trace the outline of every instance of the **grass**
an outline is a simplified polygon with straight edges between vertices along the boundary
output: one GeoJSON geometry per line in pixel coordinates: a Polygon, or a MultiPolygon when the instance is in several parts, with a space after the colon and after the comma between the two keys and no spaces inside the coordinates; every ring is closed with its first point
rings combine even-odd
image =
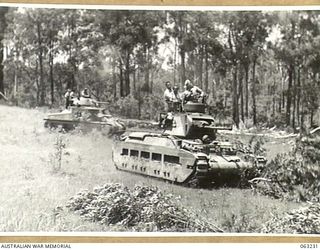
{"type": "Polygon", "coordinates": [[[59,206],[64,206],[69,198],[84,189],[89,189],[109,183],[121,183],[129,187],[137,185],[157,185],[162,191],[171,193],[178,198],[177,202],[198,214],[228,232],[258,232],[262,224],[271,218],[273,213],[281,214],[299,206],[299,204],[275,200],[256,194],[251,190],[224,188],[214,190],[198,189],[192,189],[116,170],[111,159],[112,140],[103,136],[98,132],[94,131],[88,134],[83,134],[78,131],[66,134],[48,130],[43,127],[43,120],[46,110],[31,110],[0,105],[0,156],[1,160],[0,177],[0,188],[1,192],[0,201],[0,232],[55,231],[126,231],[126,228],[99,225],[82,220],[79,216],[66,212],[57,215],[55,208],[59,206]]]}

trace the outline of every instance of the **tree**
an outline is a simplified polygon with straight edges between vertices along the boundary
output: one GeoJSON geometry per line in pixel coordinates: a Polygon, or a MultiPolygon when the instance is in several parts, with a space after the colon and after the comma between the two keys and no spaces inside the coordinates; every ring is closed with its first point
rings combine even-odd
{"type": "MultiPolygon", "coordinates": [[[[4,57],[4,46],[3,41],[5,34],[7,26],[6,15],[9,9],[6,7],[0,7],[0,91],[3,95],[4,93],[4,73],[3,71],[4,67],[3,63],[4,57]]],[[[4,98],[2,97],[4,96],[0,95],[0,99],[4,98]]]]}
{"type": "Polygon", "coordinates": [[[271,26],[269,15],[261,12],[226,12],[224,18],[227,29],[227,35],[228,47],[226,51],[228,60],[232,66],[233,76],[233,119],[238,127],[239,121],[239,97],[240,99],[240,108],[242,120],[244,120],[244,105],[245,103],[246,116],[248,116],[249,90],[249,75],[250,63],[252,66],[252,103],[253,123],[257,124],[256,113],[256,68],[259,56],[263,53],[263,49],[268,35],[268,27],[271,26]],[[244,88],[245,90],[245,102],[243,92],[244,88]],[[245,79],[245,85],[243,85],[243,79],[245,79]]]}

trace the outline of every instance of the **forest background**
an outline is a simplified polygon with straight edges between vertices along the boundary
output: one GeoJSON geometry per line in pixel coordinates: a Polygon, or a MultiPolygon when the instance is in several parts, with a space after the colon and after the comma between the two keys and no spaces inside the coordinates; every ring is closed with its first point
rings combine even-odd
{"type": "Polygon", "coordinates": [[[107,103],[111,113],[122,117],[144,119],[156,119],[158,112],[165,109],[163,94],[165,80],[179,86],[182,92],[184,80],[189,79],[208,94],[208,110],[220,121],[230,121],[236,125],[243,124],[250,126],[258,125],[305,129],[318,125],[320,56],[320,11],[187,11],[68,9],[24,8],[0,7],[0,91],[10,104],[32,108],[42,106],[53,108],[63,107],[66,89],[71,88],[78,93],[85,87],[89,88],[94,98],[107,103]]]}

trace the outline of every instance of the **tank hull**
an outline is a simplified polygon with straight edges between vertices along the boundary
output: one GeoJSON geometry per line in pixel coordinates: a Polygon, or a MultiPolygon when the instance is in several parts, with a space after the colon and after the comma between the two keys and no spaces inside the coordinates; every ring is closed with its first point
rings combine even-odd
{"type": "Polygon", "coordinates": [[[204,155],[197,155],[187,151],[178,147],[169,147],[165,145],[161,145],[156,143],[147,143],[131,141],[115,141],[113,148],[113,161],[117,169],[133,173],[182,184],[187,184],[190,182],[204,183],[210,181],[208,158],[204,155]]]}

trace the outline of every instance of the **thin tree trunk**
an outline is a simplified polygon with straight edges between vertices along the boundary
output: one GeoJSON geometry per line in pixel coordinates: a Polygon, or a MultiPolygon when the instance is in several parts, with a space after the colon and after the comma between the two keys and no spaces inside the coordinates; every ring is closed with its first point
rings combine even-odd
{"type": "Polygon", "coordinates": [[[297,82],[296,77],[297,79],[296,75],[296,71],[294,68],[293,73],[293,94],[292,99],[293,97],[292,104],[293,102],[292,118],[292,127],[295,129],[296,109],[296,80],[297,82]]]}
{"type": "Polygon", "coordinates": [[[206,47],[205,52],[205,91],[207,94],[208,90],[209,74],[209,67],[208,52],[206,47]]]}
{"type": "MultiPolygon", "coordinates": [[[[18,71],[17,66],[15,66],[14,75],[14,80],[13,95],[13,99],[16,99],[17,98],[18,86],[18,71]]],[[[38,102],[38,99],[37,100],[38,102]]]]}
{"type": "Polygon", "coordinates": [[[234,65],[233,68],[233,119],[238,129],[239,125],[239,121],[238,98],[238,92],[237,73],[237,65],[234,65]]]}
{"type": "Polygon", "coordinates": [[[133,87],[133,93],[136,94],[137,93],[136,82],[136,71],[135,69],[132,73],[133,87]]]}
{"type": "Polygon", "coordinates": [[[46,92],[43,76],[43,52],[42,43],[41,28],[41,24],[38,20],[37,25],[37,30],[38,46],[38,50],[39,70],[39,76],[40,92],[40,101],[39,105],[42,106],[45,104],[45,90],[46,92]]]}
{"type": "Polygon", "coordinates": [[[115,101],[117,97],[117,85],[116,70],[116,63],[114,58],[113,57],[111,64],[112,62],[112,73],[113,89],[113,97],[115,101]]]}
{"type": "Polygon", "coordinates": [[[130,53],[128,50],[126,54],[125,72],[125,96],[128,96],[130,93],[130,53]]]}
{"type": "Polygon", "coordinates": [[[54,96],[54,85],[53,68],[53,45],[51,40],[50,42],[50,46],[49,59],[50,75],[50,82],[51,98],[51,104],[53,105],[55,101],[54,96]]]}
{"type": "Polygon", "coordinates": [[[150,87],[149,91],[152,95],[153,91],[153,85],[154,73],[155,73],[152,69],[151,72],[151,76],[150,83],[150,87]]]}
{"type": "MultiPolygon", "coordinates": [[[[3,62],[4,54],[4,50],[3,45],[1,39],[0,42],[0,92],[4,94],[4,72],[3,74],[4,67],[3,62]]],[[[2,97],[0,94],[0,99],[2,99],[2,97]]]]}
{"type": "Polygon", "coordinates": [[[286,108],[285,107],[285,95],[286,97],[285,89],[284,87],[286,78],[284,78],[285,74],[283,71],[283,69],[281,66],[281,70],[282,84],[282,92],[281,90],[282,96],[282,109],[286,108]]]}
{"type": "Polygon", "coordinates": [[[141,117],[141,106],[142,102],[141,97],[141,89],[139,84],[138,87],[138,119],[142,118],[141,117]]]}
{"type": "Polygon", "coordinates": [[[240,102],[240,109],[242,122],[244,122],[244,103],[243,86],[243,72],[241,68],[240,67],[239,74],[239,86],[240,102]]]}
{"type": "Polygon", "coordinates": [[[200,87],[203,88],[203,56],[204,58],[203,53],[203,45],[200,45],[200,51],[199,66],[198,74],[200,87]]]}
{"type": "Polygon", "coordinates": [[[249,116],[249,64],[246,64],[244,68],[245,72],[245,117],[248,118],[249,116]]]}
{"type": "Polygon", "coordinates": [[[186,74],[185,70],[186,72],[185,65],[185,52],[183,48],[180,48],[181,65],[181,80],[183,84],[184,84],[184,83],[186,80],[186,74]]]}
{"type": "MultiPolygon", "coordinates": [[[[4,67],[3,61],[4,57],[4,47],[3,40],[5,33],[7,25],[6,18],[6,13],[8,12],[9,8],[5,7],[1,7],[0,10],[0,25],[1,29],[0,34],[0,93],[1,91],[4,95],[5,94],[4,81],[4,71],[3,73],[4,67]]],[[[0,96],[0,100],[2,98],[1,94],[0,96]]]]}
{"type": "Polygon", "coordinates": [[[272,114],[273,118],[275,116],[276,108],[276,90],[275,92],[276,86],[276,80],[274,76],[273,80],[272,93],[272,114]]]}
{"type": "Polygon", "coordinates": [[[297,78],[297,88],[296,86],[297,90],[296,89],[297,93],[297,109],[296,107],[297,113],[297,118],[298,124],[301,128],[300,117],[300,112],[301,106],[300,108],[301,96],[301,67],[298,67],[297,78]]]}
{"type": "MultiPolygon", "coordinates": [[[[176,60],[177,54],[177,42],[175,38],[174,50],[174,54],[173,65],[174,63],[173,67],[174,65],[173,76],[173,83],[175,86],[176,82],[176,75],[177,67],[176,63],[177,64],[176,60]]],[[[182,86],[180,86],[181,88],[182,90],[182,86]]]]}
{"type": "Polygon", "coordinates": [[[146,46],[145,48],[145,83],[144,90],[147,92],[149,92],[150,78],[149,80],[150,76],[150,69],[149,60],[150,62],[149,57],[149,50],[146,46]]]}
{"type": "Polygon", "coordinates": [[[288,72],[288,82],[287,97],[286,114],[286,125],[289,126],[290,126],[291,111],[292,95],[292,91],[293,73],[293,69],[294,71],[293,65],[289,65],[288,72]]]}
{"type": "Polygon", "coordinates": [[[36,97],[37,105],[39,104],[40,100],[40,93],[41,89],[40,91],[39,76],[39,68],[38,64],[39,65],[38,61],[36,61],[36,70],[35,70],[37,78],[36,76],[36,82],[37,90],[36,97]]]}
{"type": "Polygon", "coordinates": [[[124,87],[123,72],[123,65],[121,59],[119,61],[119,69],[120,73],[119,71],[120,88],[120,97],[124,97],[125,96],[124,87]]]}
{"type": "Polygon", "coordinates": [[[253,124],[255,125],[257,124],[256,107],[256,82],[255,75],[256,67],[256,63],[257,59],[255,58],[254,58],[252,66],[252,102],[253,108],[252,106],[253,118],[253,124]]]}

